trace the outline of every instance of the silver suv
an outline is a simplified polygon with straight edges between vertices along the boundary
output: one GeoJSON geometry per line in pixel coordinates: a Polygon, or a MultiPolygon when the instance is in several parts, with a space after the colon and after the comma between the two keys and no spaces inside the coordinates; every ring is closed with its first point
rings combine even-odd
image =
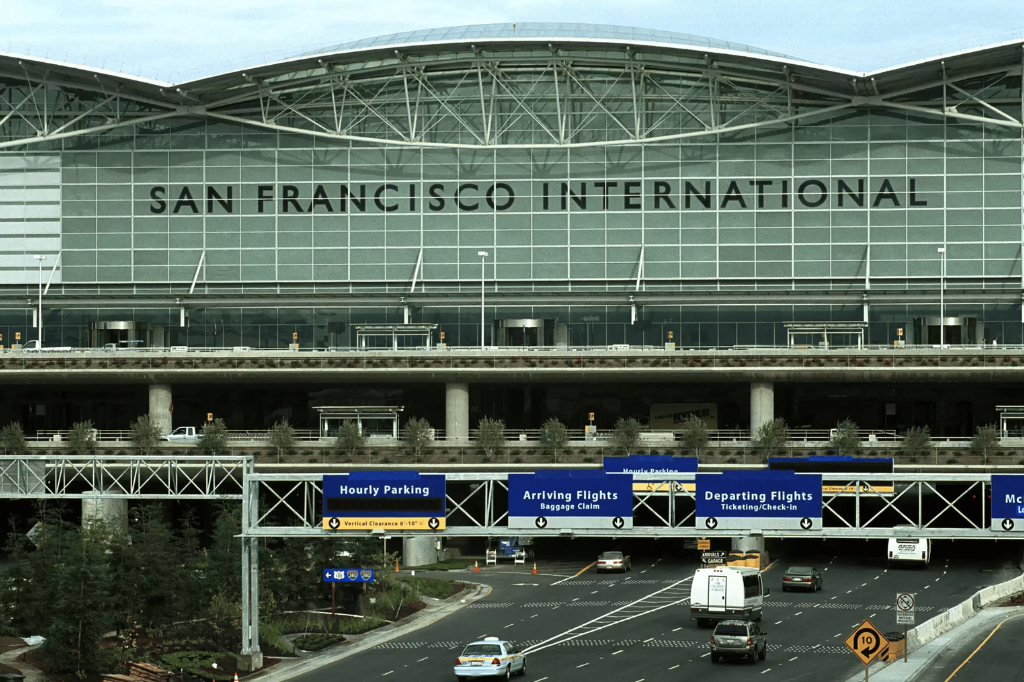
{"type": "Polygon", "coordinates": [[[767,635],[756,622],[732,620],[725,620],[719,622],[712,636],[711,661],[716,664],[723,657],[744,657],[752,664],[759,660],[765,660],[767,652],[767,635]]]}

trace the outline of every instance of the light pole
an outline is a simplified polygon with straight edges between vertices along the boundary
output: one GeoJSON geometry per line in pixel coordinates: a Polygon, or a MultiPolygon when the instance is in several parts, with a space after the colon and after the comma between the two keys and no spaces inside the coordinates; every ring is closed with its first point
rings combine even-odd
{"type": "Polygon", "coordinates": [[[34,255],[34,257],[38,263],[38,281],[39,285],[38,294],[38,309],[37,313],[38,333],[38,348],[42,350],[43,342],[43,331],[42,308],[42,283],[41,272],[42,262],[46,259],[46,255],[34,255]]]}
{"type": "Polygon", "coordinates": [[[485,349],[485,260],[489,253],[485,251],[478,251],[478,254],[481,258],[481,341],[481,349],[485,349]]]}
{"type": "Polygon", "coordinates": [[[944,285],[945,269],[946,251],[945,247],[940,247],[936,250],[940,255],[940,348],[944,347],[944,285]]]}

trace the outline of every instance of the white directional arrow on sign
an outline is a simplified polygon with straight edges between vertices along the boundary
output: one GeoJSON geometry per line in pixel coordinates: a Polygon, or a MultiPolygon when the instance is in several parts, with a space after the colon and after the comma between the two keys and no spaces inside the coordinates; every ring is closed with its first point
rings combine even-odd
{"type": "Polygon", "coordinates": [[[717,527],[718,523],[717,519],[713,517],[708,517],[705,522],[706,527],[709,529],[714,529],[717,527]]]}
{"type": "Polygon", "coordinates": [[[546,527],[547,523],[547,519],[544,517],[537,517],[536,522],[535,522],[537,527],[542,529],[546,527]]]}
{"type": "Polygon", "coordinates": [[[615,517],[613,520],[613,527],[617,529],[622,529],[625,523],[623,517],[615,517]]]}
{"type": "Polygon", "coordinates": [[[800,520],[800,525],[801,529],[808,530],[812,528],[812,520],[806,517],[800,520]]]}

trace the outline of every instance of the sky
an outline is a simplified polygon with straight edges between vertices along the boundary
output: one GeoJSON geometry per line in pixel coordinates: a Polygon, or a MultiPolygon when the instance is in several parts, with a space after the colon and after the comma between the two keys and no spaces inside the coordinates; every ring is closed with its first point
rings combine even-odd
{"type": "Polygon", "coordinates": [[[356,0],[2,0],[3,20],[0,30],[0,50],[75,62],[173,82],[263,63],[356,39],[418,29],[483,23],[574,22],[655,28],[747,44],[829,66],[866,71],[1024,36],[1024,14],[1019,0],[703,0],[699,2],[660,0],[506,0],[500,3],[481,0],[356,0]]]}

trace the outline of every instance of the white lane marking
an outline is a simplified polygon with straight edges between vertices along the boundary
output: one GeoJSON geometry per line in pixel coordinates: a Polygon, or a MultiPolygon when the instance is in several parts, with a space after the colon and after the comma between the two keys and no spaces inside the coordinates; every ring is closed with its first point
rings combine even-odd
{"type": "Polygon", "coordinates": [[[382,676],[386,676],[391,674],[395,671],[392,670],[392,671],[387,672],[382,675],[382,676]]]}
{"type": "Polygon", "coordinates": [[[838,633],[838,634],[833,637],[836,638],[842,636],[842,633],[838,633]]]}
{"type": "Polygon", "coordinates": [[[876,576],[875,575],[874,580],[878,580],[880,578],[880,574],[879,576],[876,576]]]}
{"type": "Polygon", "coordinates": [[[853,591],[851,590],[849,590],[845,593],[849,594],[853,591]]]}
{"type": "Polygon", "coordinates": [[[820,644],[817,644],[812,646],[812,649],[815,649],[821,646],[820,644]]]}
{"type": "Polygon", "coordinates": [[[877,614],[874,613],[870,615],[869,618],[874,618],[877,614]]]}
{"type": "Polygon", "coordinates": [[[514,624],[513,622],[512,624],[505,625],[503,629],[506,629],[513,626],[514,624]]]}
{"type": "Polygon", "coordinates": [[[544,680],[548,680],[550,678],[546,676],[547,677],[540,678],[537,680],[535,681],[538,682],[544,682],[544,680]]]}
{"type": "Polygon", "coordinates": [[[776,622],[775,625],[778,625],[782,623],[783,621],[779,620],[781,621],[776,622]]]}
{"type": "Polygon", "coordinates": [[[529,618],[532,618],[530,619],[538,617],[541,614],[535,614],[529,618]]]}
{"type": "Polygon", "coordinates": [[[769,672],[771,669],[771,668],[764,669],[766,670],[761,671],[761,675],[762,674],[769,672]]]}
{"type": "Polygon", "coordinates": [[[641,574],[643,574],[647,572],[646,568],[645,570],[641,571],[641,574]]]}
{"type": "Polygon", "coordinates": [[[597,594],[598,592],[598,590],[594,590],[596,591],[592,591],[591,594],[597,594]]]}
{"type": "Polygon", "coordinates": [[[644,640],[643,643],[646,643],[654,640],[654,638],[651,638],[644,640]]]}
{"type": "Polygon", "coordinates": [[[623,652],[625,650],[619,650],[617,651],[612,653],[611,655],[617,655],[623,652]]]}
{"type": "Polygon", "coordinates": [[[577,669],[584,667],[585,667],[590,664],[587,662],[577,666],[576,665],[577,669]]]}
{"type": "Polygon", "coordinates": [[[866,583],[865,583],[860,586],[863,587],[864,587],[868,584],[866,583]]]}
{"type": "Polygon", "coordinates": [[[787,662],[793,662],[791,661],[797,660],[797,658],[799,657],[795,656],[788,660],[790,661],[787,662]]]}
{"type": "Polygon", "coordinates": [[[834,596],[829,599],[831,600],[835,600],[837,597],[834,596]]]}
{"type": "Polygon", "coordinates": [[[669,668],[669,670],[673,670],[680,667],[680,664],[676,664],[676,665],[669,668]]]}
{"type": "Polygon", "coordinates": [[[828,567],[826,567],[822,570],[827,571],[828,569],[828,567]]]}
{"type": "Polygon", "coordinates": [[[706,653],[699,657],[702,657],[700,658],[706,657],[710,655],[710,652],[706,653]]]}
{"type": "Polygon", "coordinates": [[[417,663],[427,660],[430,657],[425,657],[418,660],[417,663]]]}
{"type": "Polygon", "coordinates": [[[937,578],[932,582],[938,582],[940,579],[941,578],[937,578]]]}
{"type": "Polygon", "coordinates": [[[675,632],[683,628],[679,627],[678,627],[674,629],[673,628],[672,632],[675,632]]]}
{"type": "Polygon", "coordinates": [[[577,601],[581,598],[575,598],[571,601],[573,602],[577,601]]]}
{"type": "Polygon", "coordinates": [[[801,612],[797,612],[796,614],[793,615],[797,616],[802,614],[802,610],[801,612]]]}
{"type": "Polygon", "coordinates": [[[930,585],[925,585],[923,589],[929,589],[930,585]]]}

